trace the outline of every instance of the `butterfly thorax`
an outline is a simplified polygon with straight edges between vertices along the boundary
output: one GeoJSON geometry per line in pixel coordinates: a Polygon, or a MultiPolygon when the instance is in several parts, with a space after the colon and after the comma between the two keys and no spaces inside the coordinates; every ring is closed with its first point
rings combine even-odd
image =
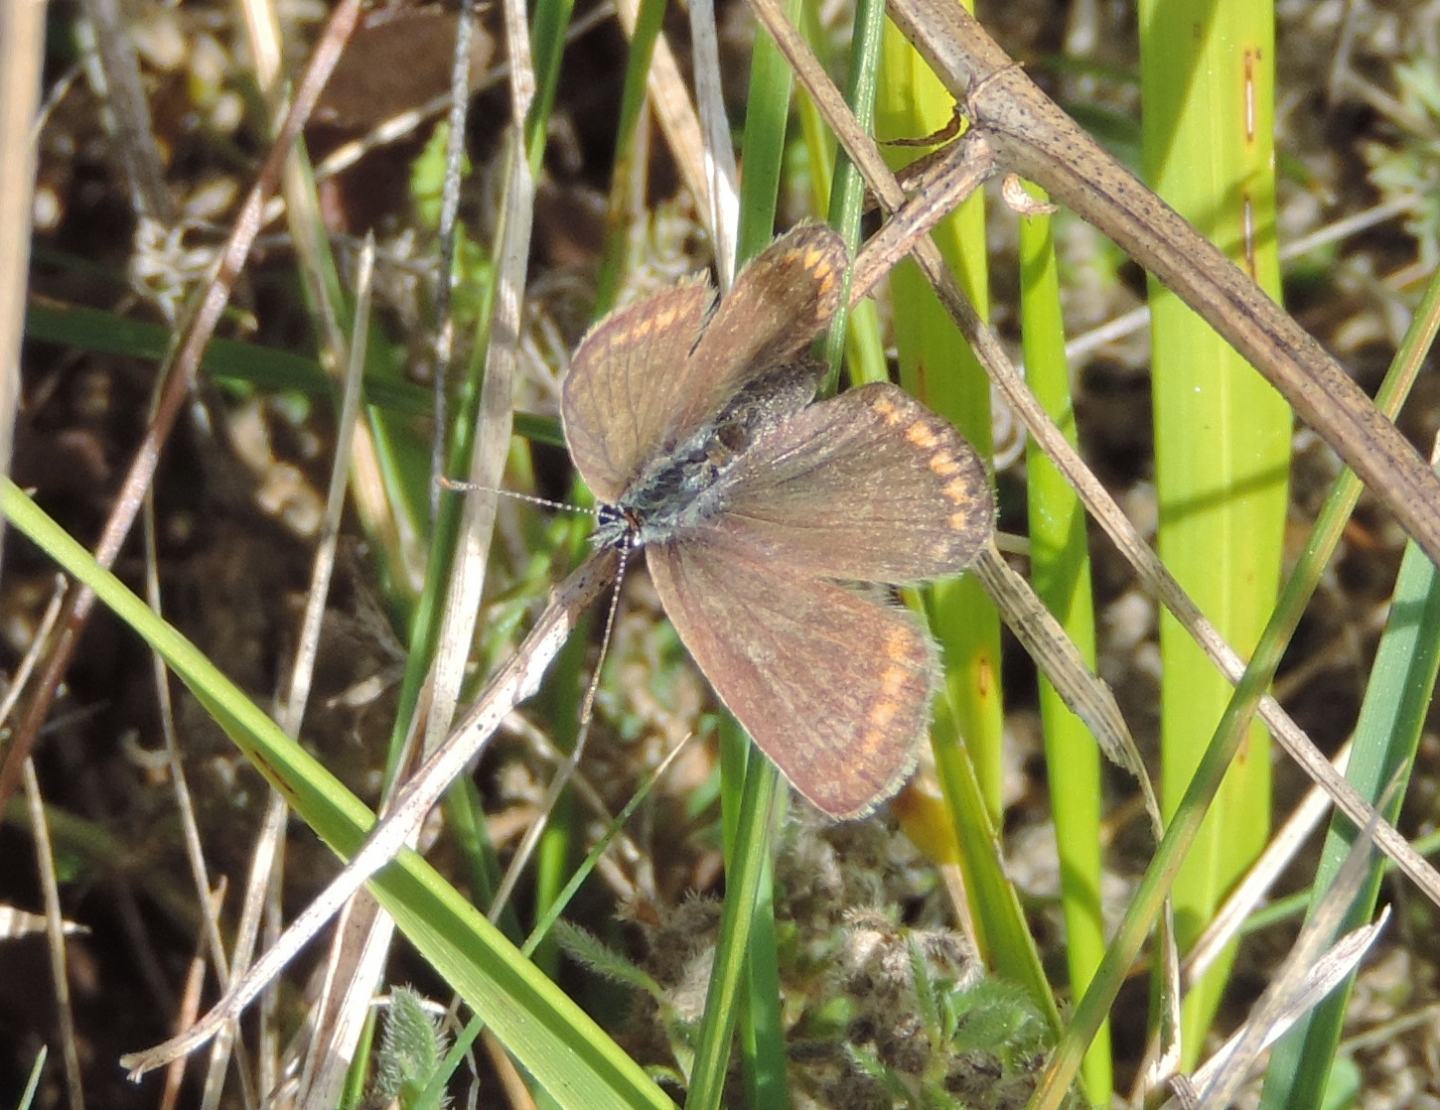
{"type": "Polygon", "coordinates": [[[670,541],[714,518],[723,511],[736,468],[747,449],[812,400],[823,367],[806,361],[778,367],[741,390],[714,418],[706,422],[682,441],[656,454],[615,503],[599,507],[593,542],[611,547],[627,541],[632,548],[670,541]]]}

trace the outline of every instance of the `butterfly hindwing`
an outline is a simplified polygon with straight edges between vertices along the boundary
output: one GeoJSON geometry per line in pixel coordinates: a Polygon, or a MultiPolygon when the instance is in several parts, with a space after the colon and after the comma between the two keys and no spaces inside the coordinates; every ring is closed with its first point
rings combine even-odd
{"type": "Polygon", "coordinates": [[[838,579],[901,584],[961,574],[993,531],[994,504],[984,464],[952,426],[894,385],[879,383],[855,389],[792,414],[757,436],[727,474],[722,510],[699,526],[697,539],[726,535],[792,572],[838,579]]]}
{"type": "Polygon", "coordinates": [[[722,700],[762,750],[812,803],[834,818],[861,817],[895,792],[913,770],[918,742],[927,731],[937,678],[936,652],[930,636],[911,613],[873,594],[794,574],[725,543],[689,543],[679,540],[647,547],[647,563],[664,608],[686,646],[722,700]]]}

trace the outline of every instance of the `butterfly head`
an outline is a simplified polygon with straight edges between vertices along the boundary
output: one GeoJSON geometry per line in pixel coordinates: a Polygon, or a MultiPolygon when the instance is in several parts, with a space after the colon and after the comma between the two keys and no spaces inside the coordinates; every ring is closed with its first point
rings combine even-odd
{"type": "Polygon", "coordinates": [[[638,513],[622,504],[603,503],[597,506],[595,513],[595,527],[591,535],[591,543],[598,547],[617,548],[623,546],[633,548],[637,546],[642,524],[638,513]]]}

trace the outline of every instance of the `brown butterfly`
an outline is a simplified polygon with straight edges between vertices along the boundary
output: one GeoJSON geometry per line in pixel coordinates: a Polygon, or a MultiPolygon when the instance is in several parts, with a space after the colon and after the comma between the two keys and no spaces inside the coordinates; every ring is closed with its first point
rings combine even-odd
{"type": "Polygon", "coordinates": [[[642,549],[665,612],[722,701],[801,794],[836,819],[863,816],[898,789],[913,770],[918,742],[927,731],[939,670],[935,642],[916,616],[890,599],[887,587],[958,575],[972,562],[993,529],[994,505],[983,463],[952,426],[891,383],[873,384],[814,402],[824,367],[802,353],[838,308],[848,256],[841,237],[825,226],[803,225],[779,239],[753,261],[715,308],[711,286],[694,280],[608,315],[582,341],[563,386],[563,426],[574,463],[601,503],[596,541],[642,549]]]}

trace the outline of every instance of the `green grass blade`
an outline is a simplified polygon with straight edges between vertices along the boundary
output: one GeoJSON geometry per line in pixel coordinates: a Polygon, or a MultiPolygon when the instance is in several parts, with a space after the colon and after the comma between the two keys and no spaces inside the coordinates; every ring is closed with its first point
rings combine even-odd
{"type": "MultiPolygon", "coordinates": [[[[884,0],[859,0],[855,8],[845,98],[861,128],[873,133],[884,25],[884,0]]],[[[826,388],[832,392],[848,335],[851,352],[851,384],[884,380],[886,373],[883,349],[879,340],[878,314],[873,302],[868,301],[856,309],[853,326],[843,306],[825,339],[825,357],[831,368],[826,388]]],[[[834,165],[823,206],[832,225],[839,231],[853,257],[858,246],[865,187],[861,175],[844,151],[833,152],[834,165]]],[[[821,144],[811,140],[812,164],[821,165],[821,144]]],[[[819,25],[819,4],[807,5],[811,25],[819,25]]]]}
{"type": "MultiPolygon", "coordinates": [[[[853,258],[858,248],[865,184],[826,127],[812,99],[802,93],[798,99],[816,211],[827,211],[829,223],[839,231],[853,258]]],[[[889,373],[877,306],[873,299],[867,299],[848,311],[837,312],[836,320],[845,322],[843,328],[832,326],[825,336],[824,357],[831,370],[821,388],[822,395],[831,395],[837,387],[842,356],[848,352],[848,378],[852,385],[888,380],[889,373]]],[[[872,132],[884,19],[884,0],[858,0],[848,65],[846,99],[862,128],[872,132]]],[[[803,31],[812,48],[824,51],[824,36],[819,3],[805,4],[803,31]]]]}
{"type": "Polygon", "coordinates": [[[574,0],[540,0],[535,4],[531,25],[531,47],[536,89],[525,131],[525,138],[532,176],[538,176],[545,147],[545,141],[559,83],[567,31],[573,15],[574,0]]]}
{"type": "Polygon", "coordinates": [[[668,0],[640,0],[626,66],[616,138],[604,243],[596,286],[595,315],[597,319],[613,308],[627,264],[629,232],[625,222],[628,212],[627,200],[636,157],[640,155],[635,146],[635,135],[647,94],[649,73],[668,0]]]}
{"type": "MultiPolygon", "coordinates": [[[[547,732],[558,751],[568,756],[573,752],[579,735],[579,719],[585,687],[589,680],[584,667],[593,619],[588,616],[577,625],[576,632],[556,659],[550,678],[537,701],[537,708],[547,726],[547,732]]],[[[574,826],[577,812],[573,789],[566,789],[556,800],[536,850],[534,861],[535,881],[534,902],[537,914],[542,913],[555,902],[577,864],[581,847],[574,826]]],[[[559,950],[547,939],[531,957],[548,975],[555,976],[559,971],[559,950]]]]}
{"type": "MultiPolygon", "coordinates": [[[[32,303],[26,313],[26,339],[48,341],[77,349],[159,361],[165,356],[173,337],[169,327],[132,319],[109,311],[82,306],[32,303]]],[[[269,391],[291,390],[311,396],[332,396],[336,384],[324,374],[318,360],[280,349],[217,337],[209,342],[200,367],[214,382],[269,391]]],[[[424,417],[429,411],[428,394],[423,387],[407,381],[391,379],[371,372],[366,374],[363,387],[365,402],[407,418],[424,417]]]]}
{"type": "MultiPolygon", "coordinates": [[[[1354,741],[1354,750],[1345,775],[1370,802],[1377,804],[1399,769],[1413,758],[1411,730],[1419,726],[1411,719],[1417,707],[1422,716],[1430,695],[1417,696],[1434,685],[1434,673],[1424,655],[1436,649],[1428,639],[1438,628],[1432,615],[1409,626],[1408,640],[1405,628],[1387,629],[1378,652],[1354,741]],[[1395,684],[1396,672],[1413,680],[1383,694],[1373,688],[1382,680],[1395,684]]],[[[1334,1059],[1351,981],[1342,990],[1302,1020],[1273,1048],[1261,1102],[1267,1108],[1318,1102],[1334,1059]]],[[[1440,328],[1440,274],[1434,274],[1390,371],[1376,398],[1379,410],[1393,417],[1411,388],[1440,328]]],[[[1427,613],[1428,595],[1421,593],[1421,569],[1430,569],[1427,561],[1413,559],[1413,546],[1406,549],[1389,624],[1406,619],[1406,610],[1427,613]],[[1412,568],[1412,562],[1424,563],[1424,568],[1412,568]]],[[[1336,866],[1336,855],[1354,834],[1350,826],[1332,820],[1310,898],[1312,906],[1328,885],[1336,866]]],[[[1338,518],[1330,530],[1337,535],[1357,499],[1361,484],[1348,470],[1341,478],[1322,519],[1338,518]]],[[[1377,879],[1371,879],[1343,928],[1353,928],[1349,920],[1368,920],[1374,905],[1377,879]]],[[[1384,812],[1392,821],[1405,792],[1402,788],[1384,812]]],[[[1309,577],[1318,580],[1318,567],[1309,577]]]]}
{"type": "MultiPolygon", "coordinates": [[[[999,849],[1001,838],[997,826],[991,821],[980,784],[945,699],[940,700],[933,724],[937,771],[944,786],[948,821],[942,824],[946,834],[953,828],[953,838],[926,841],[924,848],[940,862],[957,864],[961,868],[976,930],[976,942],[983,960],[1001,977],[1024,988],[1053,1031],[1060,1029],[1060,1015],[1027,923],[1019,895],[1007,874],[999,849]],[[946,858],[950,851],[959,851],[959,859],[946,858]]],[[[917,803],[903,796],[896,806],[903,812],[917,803]]],[[[913,811],[904,822],[908,830],[915,822],[913,811]]],[[[929,829],[939,822],[920,820],[920,825],[929,829]]]]}
{"type": "MultiPolygon", "coordinates": [[[[1291,415],[1279,395],[1210,328],[1163,287],[1151,282],[1154,411],[1160,554],[1175,577],[1231,644],[1244,655],[1251,651],[1275,602],[1286,508],[1291,415]]],[[[1273,297],[1280,291],[1274,230],[1273,131],[1273,15],[1269,4],[1227,0],[1199,7],[1143,0],[1140,10],[1145,165],[1149,184],[1258,280],[1273,297]]],[[[1270,820],[1270,765],[1267,733],[1254,725],[1217,799],[1214,818],[1206,821],[1173,889],[1178,940],[1183,950],[1202,931],[1223,895],[1266,844],[1270,820]]],[[[1168,817],[1182,797],[1232,690],[1173,617],[1162,617],[1162,796],[1168,817]]],[[[1190,991],[1183,1003],[1184,1063],[1194,1064],[1228,976],[1233,950],[1190,991]]]]}
{"type": "Polygon", "coordinates": [[[25,1086],[16,1104],[18,1110],[29,1110],[33,1104],[42,1078],[45,1064],[48,1054],[48,1047],[42,1043],[38,1050],[25,1086]]]}
{"type": "MultiPolygon", "coordinates": [[[[1399,813],[1440,668],[1440,580],[1430,559],[1412,543],[1407,546],[1388,621],[1378,649],[1356,731],[1346,778],[1393,823],[1399,813]]],[[[1347,1004],[1354,981],[1354,975],[1298,1024],[1273,1051],[1263,1105],[1272,1107],[1320,1105],[1338,1048],[1347,1004]]],[[[1344,818],[1332,818],[1312,893],[1311,914],[1323,898],[1355,838],[1357,830],[1344,818]]],[[[1377,858],[1360,892],[1333,934],[1337,937],[1372,920],[1383,870],[1377,858]]]]}
{"type": "MultiPolygon", "coordinates": [[[[1081,997],[1104,956],[1105,936],[1101,900],[1101,762],[1095,739],[1047,679],[1040,677],[1040,701],[1066,933],[1065,951],[1073,997],[1081,997]]],[[[1033,585],[1093,671],[1096,663],[1094,607],[1083,504],[1052,462],[1031,439],[1027,449],[1029,528],[1033,585]]],[[[1073,445],[1077,440],[1050,215],[1039,214],[1020,218],[1022,340],[1027,380],[1032,392],[1073,445]]],[[[1094,1106],[1109,1105],[1114,1090],[1108,1021],[1088,1048],[1082,1074],[1086,1095],[1094,1106]]],[[[1032,194],[1043,201],[1043,192],[1032,187],[1032,194]]]]}
{"type": "MultiPolygon", "coordinates": [[[[744,1002],[740,1013],[740,1043],[745,1069],[747,1105],[760,1110],[790,1106],[787,1047],[775,916],[774,867],[773,852],[767,843],[756,881],[755,902],[746,949],[744,1002]]],[[[766,759],[751,758],[752,773],[766,774],[775,781],[772,790],[782,787],[778,774],[766,759]]],[[[785,797],[777,797],[775,805],[783,809],[785,797]]]]}
{"type": "MultiPolygon", "coordinates": [[[[778,193],[783,165],[793,86],[793,75],[771,36],[762,30],[757,33],[752,56],[743,141],[743,173],[740,198],[741,209],[737,264],[743,263],[764,249],[774,237],[778,193]]],[[[793,21],[799,17],[799,0],[789,0],[787,13],[793,21]]]]}
{"type": "Polygon", "coordinates": [[[733,851],[727,857],[727,886],[716,954],[705,1006],[686,1105],[697,1110],[713,1110],[721,1105],[730,1046],[741,1005],[740,993],[751,927],[756,915],[757,895],[762,875],[770,865],[769,840],[779,777],[770,761],[757,757],[749,759],[733,851]]]}

